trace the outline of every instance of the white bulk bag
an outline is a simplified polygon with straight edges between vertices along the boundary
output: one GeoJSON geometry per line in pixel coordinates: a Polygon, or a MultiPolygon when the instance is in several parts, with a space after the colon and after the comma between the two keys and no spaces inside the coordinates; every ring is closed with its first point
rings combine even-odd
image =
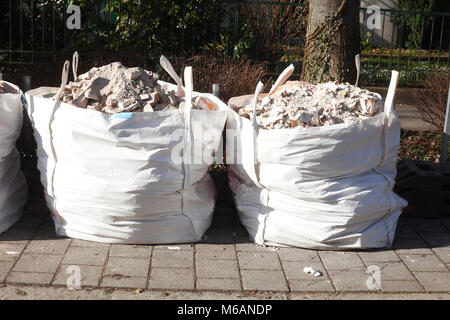
{"type": "Polygon", "coordinates": [[[19,138],[23,123],[23,112],[22,93],[18,87],[6,81],[0,81],[16,91],[16,93],[8,93],[0,94],[0,233],[4,232],[20,218],[27,201],[27,185],[23,174],[20,169],[20,155],[15,146],[17,139],[19,138]]]}
{"type": "Polygon", "coordinates": [[[400,136],[400,122],[392,108],[392,102],[399,73],[393,72],[393,77],[383,113],[364,120],[323,127],[315,127],[268,130],[257,126],[256,122],[240,116],[230,108],[227,121],[226,156],[229,173],[229,182],[240,218],[252,238],[257,244],[274,245],[284,245],[318,249],[340,249],[388,247],[392,244],[398,219],[406,202],[392,191],[395,182],[397,154],[400,136]]]}
{"type": "MultiPolygon", "coordinates": [[[[174,159],[174,155],[187,154],[193,145],[203,150],[210,156],[218,149],[227,115],[227,106],[213,95],[194,93],[206,97],[216,105],[218,111],[193,110],[186,102],[186,110],[128,113],[120,113],[112,116],[93,110],[83,109],[38,95],[44,91],[38,89],[26,93],[27,109],[32,123],[37,144],[38,167],[45,190],[47,203],[52,213],[57,234],[81,239],[113,243],[143,243],[152,244],[193,242],[199,240],[210,225],[215,202],[215,186],[207,171],[215,158],[202,159],[202,163],[192,164],[174,159]],[[188,138],[181,144],[183,132],[187,128],[188,138]]],[[[178,87],[168,83],[160,82],[162,86],[175,91],[178,87]]],[[[63,86],[67,81],[68,61],[63,72],[63,86]]],[[[186,83],[186,95],[193,89],[186,83]]]]}

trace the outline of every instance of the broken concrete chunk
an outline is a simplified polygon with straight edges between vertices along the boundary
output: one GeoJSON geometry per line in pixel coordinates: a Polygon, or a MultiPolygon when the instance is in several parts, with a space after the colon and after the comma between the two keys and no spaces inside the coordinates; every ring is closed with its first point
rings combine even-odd
{"type": "Polygon", "coordinates": [[[133,103],[131,99],[127,99],[123,100],[118,103],[118,107],[122,109],[124,109],[133,103]]]}
{"type": "MultiPolygon", "coordinates": [[[[119,62],[115,62],[101,67],[95,67],[78,77],[76,81],[70,82],[64,89],[60,97],[61,101],[71,104],[78,107],[101,111],[109,114],[113,114],[123,112],[139,112],[144,111],[148,112],[166,110],[174,110],[180,107],[184,107],[184,96],[174,91],[170,91],[166,88],[162,88],[158,82],[158,78],[157,74],[138,67],[130,68],[125,67],[119,62]]],[[[194,108],[198,108],[194,104],[194,108]]]]}
{"type": "MultiPolygon", "coordinates": [[[[267,129],[274,129],[319,126],[327,126],[342,123],[347,123],[368,118],[374,116],[383,111],[384,107],[384,102],[378,94],[355,87],[347,83],[343,84],[336,82],[331,82],[315,85],[300,81],[289,81],[274,92],[271,96],[265,96],[257,106],[257,112],[256,117],[258,125],[267,129]]],[[[238,111],[239,115],[251,119],[253,112],[253,104],[251,103],[238,111]]]]}
{"type": "Polygon", "coordinates": [[[142,94],[141,96],[140,94],[140,99],[144,101],[149,100],[150,99],[150,95],[148,94],[142,94]]]}
{"type": "Polygon", "coordinates": [[[143,72],[142,71],[139,67],[134,67],[136,68],[132,68],[128,69],[130,80],[136,80],[141,76],[143,72]]]}

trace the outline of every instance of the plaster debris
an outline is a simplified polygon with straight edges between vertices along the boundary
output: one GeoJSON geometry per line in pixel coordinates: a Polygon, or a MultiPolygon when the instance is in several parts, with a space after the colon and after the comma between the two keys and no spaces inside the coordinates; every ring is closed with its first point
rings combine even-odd
{"type": "MultiPolygon", "coordinates": [[[[260,127],[268,129],[275,129],[304,127],[327,126],[342,123],[346,123],[369,118],[384,111],[384,102],[379,94],[354,86],[348,83],[342,84],[335,82],[330,82],[314,85],[301,81],[289,81],[280,87],[270,96],[266,96],[257,104],[257,122],[260,127]]],[[[253,105],[251,104],[239,109],[239,114],[244,117],[251,119],[253,114],[253,105]]]]}
{"type": "Polygon", "coordinates": [[[316,270],[315,270],[311,267],[305,267],[303,270],[303,272],[308,274],[308,273],[314,276],[314,277],[318,277],[322,276],[322,273],[320,271],[316,270]]]}
{"type": "MultiPolygon", "coordinates": [[[[83,108],[100,111],[109,114],[113,114],[123,112],[148,112],[172,110],[180,109],[184,107],[184,97],[178,96],[175,91],[167,91],[162,88],[158,82],[158,75],[152,72],[138,67],[128,68],[124,66],[119,62],[115,62],[101,67],[95,67],[85,73],[78,76],[77,81],[70,82],[64,89],[61,95],[61,101],[83,108]]],[[[213,104],[202,97],[199,105],[193,98],[193,109],[215,110],[214,104],[213,104]],[[204,107],[204,104],[213,107],[208,109],[204,107]]]]}
{"type": "Polygon", "coordinates": [[[172,250],[179,251],[182,249],[178,246],[168,246],[168,250],[172,250]]]}

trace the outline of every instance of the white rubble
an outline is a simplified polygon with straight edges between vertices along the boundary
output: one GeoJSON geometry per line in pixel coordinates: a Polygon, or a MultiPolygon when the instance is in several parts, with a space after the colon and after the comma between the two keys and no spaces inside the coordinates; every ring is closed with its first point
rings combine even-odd
{"type": "MultiPolygon", "coordinates": [[[[128,68],[124,66],[119,62],[115,62],[101,67],[95,67],[85,73],[78,76],[77,80],[69,83],[64,89],[60,97],[61,101],[68,103],[81,108],[85,108],[104,112],[108,114],[113,114],[123,112],[150,112],[180,109],[184,107],[184,97],[177,96],[175,91],[164,91],[158,83],[158,75],[152,72],[138,67],[128,68]]],[[[193,108],[209,110],[214,110],[214,106],[210,108],[205,107],[209,102],[200,101],[200,106],[193,100],[193,108]]]]}
{"type": "MultiPolygon", "coordinates": [[[[301,81],[288,81],[271,95],[265,96],[257,106],[257,122],[260,127],[268,129],[276,129],[301,127],[326,126],[342,123],[346,123],[368,118],[382,112],[384,107],[384,102],[379,94],[345,83],[330,82],[314,85],[301,81]]],[[[251,119],[253,114],[253,105],[250,104],[238,110],[240,115],[251,119]]]]}

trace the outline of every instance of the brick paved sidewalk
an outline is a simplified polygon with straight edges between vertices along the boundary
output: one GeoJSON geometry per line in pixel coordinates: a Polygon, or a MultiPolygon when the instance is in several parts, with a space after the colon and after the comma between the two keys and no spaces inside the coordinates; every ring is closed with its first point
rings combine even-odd
{"type": "Polygon", "coordinates": [[[116,288],[135,290],[141,288],[147,292],[184,291],[195,296],[204,292],[219,293],[229,292],[230,296],[238,294],[272,293],[276,294],[339,293],[355,293],[364,294],[376,292],[384,294],[397,293],[445,294],[450,292],[450,218],[426,220],[401,217],[393,250],[353,251],[341,252],[308,250],[295,248],[280,248],[262,247],[251,243],[245,230],[234,213],[223,209],[216,210],[213,223],[203,242],[195,244],[175,245],[181,250],[170,250],[168,245],[149,246],[139,245],[113,245],[56,237],[53,226],[44,203],[38,199],[34,199],[19,222],[6,232],[0,235],[0,286],[21,288],[41,286],[66,290],[68,266],[75,265],[81,268],[81,284],[82,288],[112,290],[116,288]],[[367,284],[369,276],[367,269],[380,267],[381,290],[369,290],[367,284]],[[322,272],[323,276],[316,278],[302,271],[306,265],[322,272]]]}

